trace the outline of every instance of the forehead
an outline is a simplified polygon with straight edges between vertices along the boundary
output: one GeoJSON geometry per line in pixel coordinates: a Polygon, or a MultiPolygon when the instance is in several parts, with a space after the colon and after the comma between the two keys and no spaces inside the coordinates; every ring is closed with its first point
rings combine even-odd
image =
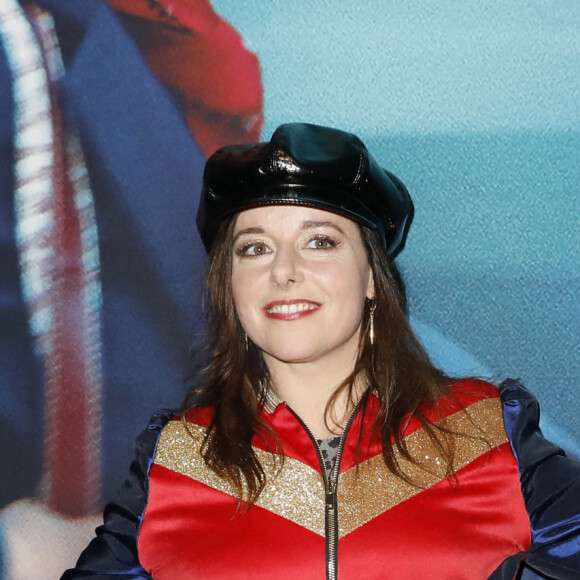
{"type": "Polygon", "coordinates": [[[236,232],[249,227],[260,227],[266,230],[271,229],[275,230],[283,228],[301,229],[305,223],[324,225],[333,225],[347,232],[358,232],[358,226],[354,221],[332,212],[306,206],[286,204],[288,205],[275,205],[258,207],[246,210],[238,214],[234,230],[236,232]]]}

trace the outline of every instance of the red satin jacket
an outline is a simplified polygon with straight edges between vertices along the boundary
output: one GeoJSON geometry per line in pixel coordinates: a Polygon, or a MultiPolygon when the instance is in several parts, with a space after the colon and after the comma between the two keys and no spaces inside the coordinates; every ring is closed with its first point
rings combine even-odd
{"type": "Polygon", "coordinates": [[[199,452],[212,409],[192,409],[184,421],[159,413],[137,443],[137,458],[118,502],[109,505],[97,537],[82,555],[76,568],[62,578],[91,578],[100,574],[110,578],[154,578],[158,580],[200,578],[379,578],[468,580],[494,578],[521,578],[580,578],[580,467],[564,456],[561,450],[545,441],[537,428],[536,400],[516,382],[505,382],[500,391],[481,380],[459,383],[450,395],[426,410],[428,418],[456,432],[455,475],[447,478],[439,453],[418,421],[411,421],[404,434],[408,448],[421,465],[398,458],[403,469],[418,485],[409,484],[389,471],[382,460],[380,443],[370,439],[370,425],[378,404],[373,398],[355,413],[342,438],[334,471],[327,476],[316,443],[297,415],[283,403],[261,413],[279,437],[285,456],[282,468],[272,440],[255,438],[254,447],[267,475],[267,484],[257,503],[246,512],[238,510],[232,487],[207,468],[199,452]],[[363,420],[363,435],[357,469],[358,436],[363,420]]]}

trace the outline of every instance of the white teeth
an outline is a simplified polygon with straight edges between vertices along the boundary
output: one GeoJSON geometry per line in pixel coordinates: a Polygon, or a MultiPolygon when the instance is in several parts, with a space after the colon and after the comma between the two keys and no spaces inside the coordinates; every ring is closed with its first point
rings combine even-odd
{"type": "Polygon", "coordinates": [[[279,304],[275,305],[268,309],[268,313],[287,314],[292,314],[303,311],[308,310],[312,310],[318,307],[314,304],[303,302],[305,303],[279,304]]]}

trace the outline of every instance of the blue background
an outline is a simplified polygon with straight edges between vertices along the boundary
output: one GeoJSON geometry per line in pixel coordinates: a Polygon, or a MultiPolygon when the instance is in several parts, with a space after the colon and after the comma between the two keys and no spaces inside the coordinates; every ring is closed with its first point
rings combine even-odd
{"type": "Polygon", "coordinates": [[[541,401],[545,434],[580,456],[579,398],[576,379],[580,376],[579,238],[580,126],[580,4],[575,1],[466,2],[422,0],[412,2],[271,0],[260,4],[237,0],[214,0],[214,8],[240,31],[247,45],[260,59],[263,74],[267,139],[278,124],[290,121],[306,121],[335,126],[357,133],[381,163],[405,181],[416,204],[416,215],[406,248],[399,260],[407,280],[413,323],[436,362],[453,373],[486,375],[497,381],[506,376],[520,377],[541,401]]]}

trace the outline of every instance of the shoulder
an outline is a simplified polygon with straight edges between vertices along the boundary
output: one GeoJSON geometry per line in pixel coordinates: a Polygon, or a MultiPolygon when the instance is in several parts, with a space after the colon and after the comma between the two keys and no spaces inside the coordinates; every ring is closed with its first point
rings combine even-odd
{"type": "Polygon", "coordinates": [[[477,379],[455,380],[449,386],[446,392],[435,401],[424,402],[420,407],[420,412],[428,422],[435,422],[455,416],[464,415],[467,410],[470,415],[477,414],[478,409],[492,408],[501,414],[501,406],[498,388],[489,382],[477,379]]]}
{"type": "Polygon", "coordinates": [[[455,436],[460,436],[458,441],[463,442],[475,438],[487,441],[496,445],[506,442],[506,436],[503,424],[501,405],[498,389],[491,383],[478,379],[454,380],[444,394],[434,401],[427,401],[421,404],[418,409],[408,420],[404,432],[405,436],[423,428],[431,429],[430,425],[455,436]]]}
{"type": "Polygon", "coordinates": [[[186,423],[190,423],[206,427],[210,425],[214,415],[215,411],[215,407],[211,406],[192,406],[184,413],[182,417],[186,423]]]}
{"type": "Polygon", "coordinates": [[[526,388],[520,380],[516,379],[505,379],[498,387],[506,421],[506,430],[515,435],[515,430],[522,421],[531,422],[535,423],[539,425],[540,410],[538,402],[534,395],[526,388]]]}
{"type": "Polygon", "coordinates": [[[473,378],[468,379],[455,380],[450,386],[448,392],[444,397],[454,399],[459,403],[463,405],[467,405],[480,400],[499,397],[499,391],[498,387],[490,382],[481,379],[473,378]]]}
{"type": "Polygon", "coordinates": [[[111,577],[152,578],[141,566],[138,552],[137,541],[140,527],[148,501],[149,491],[149,474],[158,446],[161,434],[173,416],[172,411],[162,410],[153,415],[145,428],[136,438],[134,448],[134,457],[128,476],[115,499],[107,504],[104,511],[104,522],[96,531],[96,536],[81,555],[74,570],[67,570],[61,578],[68,580],[98,576],[107,578],[111,577]]]}
{"type": "MultiPolygon", "coordinates": [[[[173,415],[162,422],[161,428],[158,434],[153,455],[153,464],[162,466],[178,472],[185,464],[189,465],[199,457],[213,416],[213,407],[192,407],[181,415],[173,415]]],[[[158,423],[153,423],[153,430],[158,423]]]]}
{"type": "Polygon", "coordinates": [[[149,473],[157,451],[162,433],[174,416],[172,411],[164,409],[153,414],[147,425],[136,438],[134,442],[134,456],[129,470],[129,474],[116,499],[105,508],[105,516],[111,507],[119,502],[125,507],[129,509],[139,520],[146,507],[149,488],[149,473]]]}
{"type": "Polygon", "coordinates": [[[161,434],[166,426],[174,417],[174,413],[166,409],[153,413],[146,427],[137,437],[134,444],[135,458],[138,463],[147,462],[141,465],[140,473],[146,477],[149,467],[149,460],[155,455],[161,434]]]}
{"type": "Polygon", "coordinates": [[[161,409],[153,414],[150,418],[147,426],[141,435],[147,432],[151,432],[158,433],[169,421],[175,417],[174,412],[168,409],[161,409]]]}
{"type": "MultiPolygon", "coordinates": [[[[514,453],[518,461],[524,492],[527,478],[542,471],[549,464],[552,484],[556,481],[559,469],[555,469],[556,466],[570,468],[578,480],[580,473],[580,465],[568,459],[564,451],[558,446],[545,439],[540,428],[540,407],[536,398],[519,380],[507,379],[498,386],[502,406],[505,428],[514,453]]],[[[571,474],[565,469],[566,475],[561,474],[565,480],[571,474]]]]}
{"type": "Polygon", "coordinates": [[[568,457],[562,449],[544,438],[539,425],[540,411],[538,402],[534,396],[519,380],[508,379],[498,386],[506,432],[519,469],[521,490],[531,524],[532,544],[525,561],[527,566],[547,577],[567,579],[577,578],[580,570],[580,464],[568,457]]]}
{"type": "Polygon", "coordinates": [[[544,438],[540,428],[540,407],[536,398],[523,384],[519,379],[507,379],[498,386],[503,413],[505,428],[515,455],[520,465],[520,471],[524,470],[529,466],[537,463],[540,458],[544,461],[550,457],[566,455],[561,448],[551,443],[544,438]]]}

